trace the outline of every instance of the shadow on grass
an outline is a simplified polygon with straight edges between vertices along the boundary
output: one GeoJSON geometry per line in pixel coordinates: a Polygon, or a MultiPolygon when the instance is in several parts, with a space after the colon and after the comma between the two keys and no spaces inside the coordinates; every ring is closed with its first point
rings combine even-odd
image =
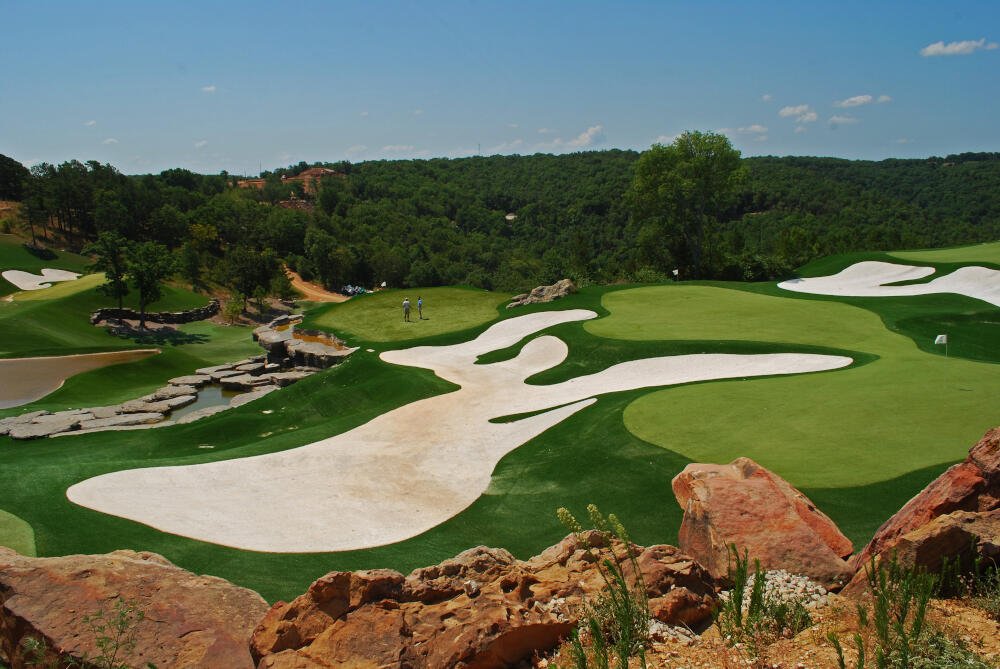
{"type": "Polygon", "coordinates": [[[120,339],[133,342],[138,345],[145,346],[178,346],[190,344],[205,344],[211,339],[208,335],[199,333],[191,333],[165,328],[157,331],[146,331],[139,333],[134,332],[127,335],[119,335],[120,339]]]}

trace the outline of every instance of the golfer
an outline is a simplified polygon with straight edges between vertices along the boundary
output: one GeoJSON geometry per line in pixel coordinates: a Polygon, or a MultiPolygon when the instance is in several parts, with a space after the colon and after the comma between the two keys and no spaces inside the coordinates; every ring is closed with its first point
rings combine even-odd
{"type": "Polygon", "coordinates": [[[422,313],[422,299],[419,295],[418,298],[417,302],[418,312],[418,316],[420,320],[423,320],[422,313]]]}
{"type": "Polygon", "coordinates": [[[407,296],[402,303],[403,309],[404,322],[410,322],[410,302],[407,296]]]}

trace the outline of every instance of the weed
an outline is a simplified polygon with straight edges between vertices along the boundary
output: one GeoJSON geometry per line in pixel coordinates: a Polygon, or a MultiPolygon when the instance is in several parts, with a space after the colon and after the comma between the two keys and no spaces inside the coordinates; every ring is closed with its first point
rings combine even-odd
{"type": "Polygon", "coordinates": [[[573,631],[569,653],[575,669],[610,669],[613,660],[619,669],[627,669],[630,657],[638,657],[642,667],[646,667],[645,648],[648,641],[650,617],[647,591],[632,544],[624,527],[613,513],[606,520],[595,505],[588,505],[588,512],[591,523],[601,538],[600,546],[592,543],[590,534],[585,534],[581,525],[567,509],[561,507],[557,513],[560,520],[577,538],[597,566],[605,585],[604,591],[597,598],[584,603],[580,626],[573,631]],[[613,543],[615,538],[624,545],[625,558],[615,550],[613,543]],[[633,576],[631,584],[625,574],[626,560],[630,566],[633,576]]]}

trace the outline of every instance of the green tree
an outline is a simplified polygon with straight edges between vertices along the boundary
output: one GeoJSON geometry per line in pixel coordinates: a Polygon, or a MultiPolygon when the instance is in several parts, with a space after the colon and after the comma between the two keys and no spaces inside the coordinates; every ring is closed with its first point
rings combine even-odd
{"type": "Polygon", "coordinates": [[[639,220],[662,221],[668,228],[680,231],[693,260],[695,278],[701,278],[703,249],[706,233],[735,202],[737,186],[743,178],[739,151],[734,149],[726,136],[712,132],[686,131],[670,145],[655,144],[640,156],[637,162],[630,196],[634,214],[639,220]]]}
{"type": "Polygon", "coordinates": [[[134,245],[127,251],[128,267],[128,275],[134,287],[139,292],[140,314],[140,330],[145,327],[145,314],[146,306],[159,300],[162,295],[162,282],[173,273],[175,268],[173,257],[165,246],[152,242],[143,242],[134,245]]]}
{"type": "Polygon", "coordinates": [[[97,288],[101,293],[117,301],[119,310],[123,305],[123,299],[129,292],[129,288],[126,282],[126,276],[128,272],[127,261],[127,241],[119,234],[111,229],[100,233],[95,241],[84,247],[83,252],[96,258],[89,269],[104,272],[107,281],[97,288]]]}

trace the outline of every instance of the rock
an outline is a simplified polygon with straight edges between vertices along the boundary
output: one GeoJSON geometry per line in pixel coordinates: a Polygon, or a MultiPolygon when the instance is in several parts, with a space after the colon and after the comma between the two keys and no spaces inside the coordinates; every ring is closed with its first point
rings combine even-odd
{"type": "Polygon", "coordinates": [[[264,372],[267,373],[277,372],[281,370],[281,365],[276,363],[267,363],[264,368],[264,372]]]}
{"type": "Polygon", "coordinates": [[[243,375],[243,373],[239,372],[234,369],[225,369],[210,373],[213,381],[218,382],[226,378],[243,375]]]}
{"type": "Polygon", "coordinates": [[[256,400],[280,388],[276,385],[266,385],[255,388],[251,391],[237,395],[230,400],[229,405],[230,408],[235,408],[256,400]]]}
{"type": "Polygon", "coordinates": [[[56,434],[76,429],[80,426],[81,422],[91,418],[91,414],[80,414],[64,415],[55,414],[38,416],[31,422],[10,425],[8,434],[12,439],[23,440],[43,438],[56,434]]]}
{"type": "Polygon", "coordinates": [[[339,348],[333,345],[321,342],[296,339],[288,339],[284,344],[288,360],[295,367],[307,366],[319,368],[326,368],[338,364],[357,350],[356,346],[352,348],[345,347],[339,348]]]}
{"type": "MultiPolygon", "coordinates": [[[[940,516],[901,536],[892,544],[891,549],[883,551],[875,557],[876,566],[893,554],[901,566],[923,568],[932,573],[939,573],[945,558],[953,565],[957,561],[963,571],[972,569],[973,558],[977,555],[993,561],[998,557],[996,547],[1000,545],[1000,509],[983,512],[956,511],[940,516]]],[[[870,558],[868,563],[861,565],[851,582],[843,591],[845,595],[856,596],[868,589],[867,571],[870,567],[870,558]]]]}
{"type": "Polygon", "coordinates": [[[202,418],[207,417],[228,409],[231,408],[227,403],[222,405],[210,406],[195,410],[175,420],[175,424],[185,424],[193,422],[202,418]]]}
{"type": "Polygon", "coordinates": [[[148,661],[163,669],[200,666],[222,669],[250,669],[254,666],[246,643],[255,624],[267,611],[267,603],[257,594],[216,577],[196,575],[176,567],[158,554],[117,551],[104,555],[75,555],[52,558],[29,558],[0,547],[0,655],[4,655],[18,668],[22,641],[29,636],[45,639],[50,651],[43,661],[44,667],[57,660],[55,653],[67,654],[79,660],[84,652],[93,657],[99,654],[93,634],[83,622],[84,616],[92,615],[102,608],[106,614],[113,613],[113,602],[120,600],[145,613],[145,619],[135,625],[135,651],[120,659],[129,666],[145,666],[148,661]]]}
{"type": "Polygon", "coordinates": [[[197,395],[197,390],[194,386],[184,385],[169,385],[139,399],[152,402],[167,400],[176,397],[188,395],[197,395]]]}
{"type": "Polygon", "coordinates": [[[315,372],[295,371],[291,371],[287,372],[277,372],[268,374],[265,376],[272,381],[271,382],[281,387],[285,387],[305,378],[314,373],[315,372]]]}
{"type": "Polygon", "coordinates": [[[264,369],[266,363],[258,362],[250,362],[248,363],[239,365],[234,367],[235,370],[253,375],[259,375],[264,369]]]}
{"type": "Polygon", "coordinates": [[[0,426],[8,426],[20,424],[29,423],[41,416],[50,415],[50,412],[46,410],[40,410],[0,419],[0,426]]]}
{"type": "Polygon", "coordinates": [[[118,426],[128,426],[145,424],[150,423],[156,423],[163,420],[164,415],[160,413],[135,413],[118,415],[103,419],[97,419],[86,421],[80,421],[80,430],[88,430],[118,426]]]}
{"type": "Polygon", "coordinates": [[[783,569],[807,576],[829,588],[845,584],[854,574],[845,560],[852,552],[851,542],[838,530],[834,523],[800,492],[776,475],[746,458],[739,458],[728,465],[690,463],[672,482],[673,490],[684,512],[679,538],[679,549],[691,555],[717,579],[727,579],[729,563],[728,546],[734,542],[740,552],[748,550],[750,559],[759,559],[764,569],[783,569]]]}
{"type": "Polygon", "coordinates": [[[535,288],[529,293],[517,295],[507,304],[507,308],[511,308],[530,304],[550,302],[576,292],[576,287],[570,279],[563,279],[552,285],[548,286],[539,286],[535,288]]]}
{"type": "Polygon", "coordinates": [[[158,401],[151,402],[142,400],[132,400],[121,404],[118,408],[120,413],[124,414],[135,413],[166,413],[178,408],[189,405],[197,400],[197,396],[193,394],[189,395],[182,395],[158,401]]]}
{"type": "Polygon", "coordinates": [[[195,370],[195,375],[203,376],[204,375],[210,376],[215,372],[232,369],[232,363],[228,363],[226,364],[218,365],[199,368],[195,370]]]}
{"type": "Polygon", "coordinates": [[[190,375],[182,376],[171,379],[167,382],[171,385],[185,385],[192,386],[199,388],[211,382],[212,379],[210,374],[203,374],[199,373],[190,375]]]}
{"type": "Polygon", "coordinates": [[[246,390],[258,386],[270,383],[268,378],[260,376],[253,376],[243,373],[238,373],[234,376],[229,376],[221,379],[220,383],[224,389],[229,389],[246,390]]]}
{"type": "Polygon", "coordinates": [[[852,566],[859,569],[869,562],[871,557],[891,548],[901,536],[918,528],[938,516],[956,511],[987,511],[1000,508],[1000,428],[993,428],[970,450],[968,457],[962,462],[951,467],[910,500],[877,530],[872,540],[852,561],[852,566]]]}
{"type": "MultiPolygon", "coordinates": [[[[475,547],[439,564],[415,570],[408,577],[390,570],[330,573],[314,582],[304,594],[289,603],[280,602],[271,608],[253,634],[250,648],[259,667],[304,668],[333,666],[434,668],[439,667],[508,667],[556,644],[573,628],[582,597],[596,595],[604,586],[593,560],[574,535],[527,561],[519,561],[504,549],[475,547]]],[[[656,593],[657,611],[671,622],[702,621],[710,614],[713,589],[711,577],[690,558],[672,547],[654,546],[646,549],[635,547],[649,593],[656,593]]]]}

